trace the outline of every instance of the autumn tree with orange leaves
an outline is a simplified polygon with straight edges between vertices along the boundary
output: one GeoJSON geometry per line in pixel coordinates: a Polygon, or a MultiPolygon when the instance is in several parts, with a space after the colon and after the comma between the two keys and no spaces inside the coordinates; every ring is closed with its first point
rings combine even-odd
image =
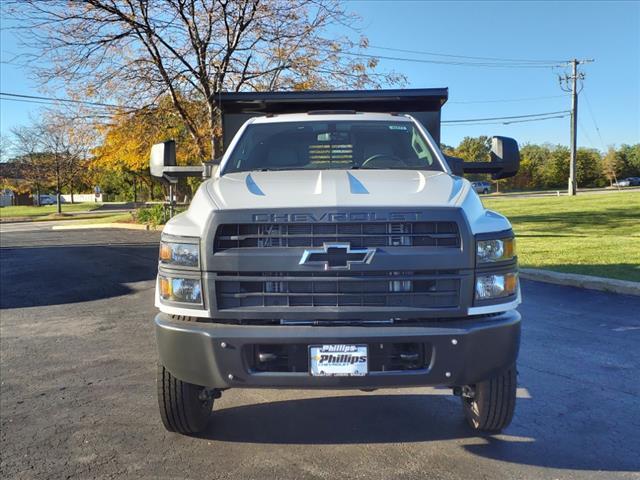
{"type": "Polygon", "coordinates": [[[221,113],[216,94],[223,91],[252,91],[343,88],[373,88],[405,81],[402,76],[377,71],[377,60],[371,56],[359,56],[367,46],[367,40],[358,36],[353,27],[355,19],[338,0],[97,0],[74,1],[5,0],[3,10],[14,20],[18,37],[36,53],[29,60],[38,79],[47,84],[64,84],[69,97],[97,102],[117,102],[122,108],[109,122],[116,124],[106,131],[106,140],[99,156],[102,162],[139,167],[148,157],[147,143],[175,134],[188,149],[180,155],[195,161],[216,161],[222,155],[221,113]]]}

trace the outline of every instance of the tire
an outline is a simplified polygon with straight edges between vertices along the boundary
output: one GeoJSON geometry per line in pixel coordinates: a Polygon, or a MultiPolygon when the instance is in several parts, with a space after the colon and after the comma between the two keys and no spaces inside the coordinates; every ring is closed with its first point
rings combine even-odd
{"type": "Polygon", "coordinates": [[[488,194],[489,192],[489,190],[488,189],[484,189],[483,192],[483,194],[488,194]]]}
{"type": "Polygon", "coordinates": [[[517,374],[515,365],[488,380],[475,384],[475,395],[471,398],[463,396],[462,399],[465,416],[472,429],[485,432],[497,432],[507,427],[511,422],[515,410],[517,383],[517,374]]]}
{"type": "Polygon", "coordinates": [[[203,400],[200,396],[205,388],[190,383],[184,382],[176,378],[162,365],[158,363],[157,374],[157,393],[160,415],[165,428],[169,431],[184,434],[194,434],[205,429],[209,421],[214,401],[212,397],[208,396],[203,400]]]}

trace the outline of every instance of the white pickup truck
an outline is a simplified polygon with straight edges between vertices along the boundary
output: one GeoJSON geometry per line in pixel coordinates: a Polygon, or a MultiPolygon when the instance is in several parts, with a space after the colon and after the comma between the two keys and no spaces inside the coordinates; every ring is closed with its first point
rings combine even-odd
{"type": "MultiPolygon", "coordinates": [[[[190,434],[206,428],[215,398],[229,388],[362,389],[447,385],[460,397],[471,428],[494,432],[510,424],[516,401],[516,362],[520,338],[520,294],[514,236],[508,219],[485,208],[463,172],[491,172],[496,179],[515,174],[520,160],[515,140],[494,136],[491,162],[467,164],[444,155],[424,124],[405,111],[416,106],[396,91],[385,105],[375,101],[383,91],[345,105],[369,106],[366,112],[343,109],[346,101],[335,92],[321,92],[323,103],[337,108],[313,110],[314,101],[287,103],[288,94],[262,94],[272,102],[249,114],[230,142],[217,170],[201,184],[188,210],[169,220],[162,233],[157,284],[155,328],[159,355],[158,396],[161,417],[167,430],[190,434]]],[[[170,178],[181,170],[175,166],[175,145],[168,143],[153,146],[152,173],[170,178]]],[[[184,167],[191,175],[195,167],[184,167]]]]}

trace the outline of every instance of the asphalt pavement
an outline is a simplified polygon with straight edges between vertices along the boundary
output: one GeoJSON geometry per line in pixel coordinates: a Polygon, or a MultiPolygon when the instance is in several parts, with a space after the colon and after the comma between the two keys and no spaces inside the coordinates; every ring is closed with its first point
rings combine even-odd
{"type": "Polygon", "coordinates": [[[370,392],[344,391],[228,390],[217,400],[209,430],[195,438],[165,432],[160,421],[155,396],[155,348],[152,324],[158,232],[118,230],[51,231],[47,230],[11,231],[0,228],[0,478],[63,478],[382,479],[587,479],[640,478],[640,298],[615,295],[533,282],[523,282],[523,334],[520,358],[518,403],[513,424],[500,435],[480,436],[468,431],[459,402],[447,389],[418,388],[370,392]]]}

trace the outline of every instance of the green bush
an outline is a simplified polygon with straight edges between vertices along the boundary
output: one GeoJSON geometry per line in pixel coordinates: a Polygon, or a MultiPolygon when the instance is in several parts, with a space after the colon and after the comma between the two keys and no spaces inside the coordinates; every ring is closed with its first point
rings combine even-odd
{"type": "Polygon", "coordinates": [[[152,225],[154,226],[164,224],[166,220],[165,209],[163,205],[154,205],[150,207],[139,208],[136,212],[135,219],[137,223],[152,225]]]}
{"type": "MultiPolygon", "coordinates": [[[[151,225],[153,226],[162,225],[169,219],[169,207],[165,205],[160,204],[137,209],[133,215],[133,217],[136,223],[151,225]]],[[[186,211],[186,207],[176,207],[174,211],[175,215],[186,211]]]]}

